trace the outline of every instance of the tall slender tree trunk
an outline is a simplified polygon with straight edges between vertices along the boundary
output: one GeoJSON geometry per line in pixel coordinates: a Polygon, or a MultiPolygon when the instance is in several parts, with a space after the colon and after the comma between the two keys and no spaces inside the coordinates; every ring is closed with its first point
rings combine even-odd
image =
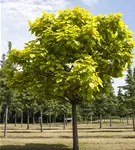
{"type": "Polygon", "coordinates": [[[89,123],[89,113],[87,116],[87,126],[89,123]]]}
{"type": "Polygon", "coordinates": [[[67,113],[65,114],[66,122],[66,127],[67,125],[67,113]]]}
{"type": "Polygon", "coordinates": [[[112,114],[110,109],[110,127],[112,127],[112,114]]]}
{"type": "Polygon", "coordinates": [[[55,125],[55,118],[54,120],[55,116],[54,118],[55,115],[53,115],[53,125],[55,125]]]}
{"type": "Polygon", "coordinates": [[[32,116],[33,120],[33,125],[35,125],[35,118],[34,111],[32,116]]]}
{"type": "Polygon", "coordinates": [[[93,121],[93,117],[91,113],[91,125],[93,121]]]}
{"type": "Polygon", "coordinates": [[[4,133],[4,137],[7,137],[7,124],[8,112],[8,103],[6,103],[5,112],[5,120],[4,133]]]}
{"type": "Polygon", "coordinates": [[[66,125],[65,116],[65,112],[63,115],[63,128],[64,130],[66,125]]]}
{"type": "Polygon", "coordinates": [[[127,124],[129,124],[129,116],[127,116],[127,124]]]}
{"type": "Polygon", "coordinates": [[[135,111],[133,107],[132,110],[132,115],[133,127],[133,131],[135,131],[135,111]]]}
{"type": "Polygon", "coordinates": [[[21,113],[21,128],[23,125],[23,110],[21,113]]]}
{"type": "Polygon", "coordinates": [[[47,117],[47,126],[48,124],[48,115],[47,117]]]}
{"type": "Polygon", "coordinates": [[[27,112],[27,129],[29,129],[29,109],[27,112]]]}
{"type": "Polygon", "coordinates": [[[54,115],[54,126],[56,126],[56,115],[54,115]]]}
{"type": "Polygon", "coordinates": [[[49,115],[49,127],[51,127],[51,115],[49,115]]]}
{"type": "Polygon", "coordinates": [[[102,111],[100,111],[100,129],[102,129],[102,111]]]}
{"type": "Polygon", "coordinates": [[[15,128],[17,124],[17,113],[15,113],[15,128]]]}
{"type": "Polygon", "coordinates": [[[122,124],[124,124],[123,115],[122,116],[122,124]]]}
{"type": "Polygon", "coordinates": [[[41,116],[40,122],[41,132],[43,132],[43,112],[41,108],[40,113],[40,118],[41,116]]]}
{"type": "Polygon", "coordinates": [[[76,112],[76,101],[73,101],[72,104],[72,120],[73,134],[73,150],[79,150],[78,140],[78,136],[77,125],[76,112]]]}

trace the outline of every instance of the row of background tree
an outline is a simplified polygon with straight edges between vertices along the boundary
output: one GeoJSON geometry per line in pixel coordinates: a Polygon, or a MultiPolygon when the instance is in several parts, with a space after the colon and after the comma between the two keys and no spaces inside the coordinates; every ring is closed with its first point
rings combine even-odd
{"type": "MultiPolygon", "coordinates": [[[[8,114],[8,115],[7,119],[9,123],[14,123],[16,124],[18,122],[22,124],[24,123],[28,123],[27,129],[28,127],[29,129],[29,123],[34,123],[32,124],[39,122],[39,118],[43,117],[42,118],[42,122],[46,123],[50,122],[62,122],[66,120],[65,118],[71,117],[72,112],[71,107],[69,103],[63,100],[63,102],[59,101],[59,98],[53,99],[49,96],[47,97],[43,94],[39,94],[38,96],[34,93],[32,92],[30,88],[23,88],[19,89],[15,88],[16,89],[11,89],[7,86],[5,82],[4,83],[5,77],[2,73],[2,69],[3,69],[7,68],[2,66],[8,66],[8,69],[10,64],[6,61],[6,56],[4,53],[2,59],[1,63],[0,80],[0,116],[0,122],[4,124],[6,116],[6,110],[8,114]]],[[[133,70],[128,64],[127,68],[127,72],[125,80],[125,85],[120,87],[116,96],[113,88],[112,83],[108,82],[106,86],[106,94],[101,94],[103,95],[98,96],[98,98],[90,103],[88,103],[82,104],[77,107],[77,117],[78,121],[84,121],[95,120],[100,119],[100,128],[102,128],[102,118],[109,118],[110,120],[110,126],[112,126],[112,117],[115,118],[121,118],[126,117],[128,122],[128,118],[131,117],[133,118],[133,130],[135,130],[134,116],[135,106],[135,67],[133,70]]],[[[12,45],[10,41],[8,44],[9,49],[8,53],[11,49],[12,45]]],[[[13,65],[9,67],[12,69],[13,65]]]]}

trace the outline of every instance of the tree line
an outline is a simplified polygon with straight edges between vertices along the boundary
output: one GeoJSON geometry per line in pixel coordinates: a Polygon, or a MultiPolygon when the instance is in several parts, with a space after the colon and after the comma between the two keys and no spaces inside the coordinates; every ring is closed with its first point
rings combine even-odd
{"type": "MultiPolygon", "coordinates": [[[[1,95],[0,102],[0,114],[1,112],[0,121],[2,123],[15,123],[15,127],[19,122],[23,127],[23,123],[27,123],[27,129],[29,129],[29,124],[32,123],[32,124],[39,123],[41,124],[41,132],[43,132],[43,123],[47,123],[51,128],[51,123],[55,124],[57,122],[63,122],[63,128],[64,130],[67,123],[66,117],[72,118],[72,112],[71,107],[69,103],[65,101],[61,102],[58,98],[53,99],[50,96],[47,100],[42,94],[42,100],[36,95],[28,88],[21,88],[21,90],[8,88],[8,85],[4,81],[5,77],[2,73],[4,69],[10,69],[5,65],[9,65],[6,59],[6,55],[4,54],[2,56],[0,75],[0,91],[1,95]]],[[[134,112],[135,108],[135,68],[132,69],[129,64],[127,67],[127,71],[125,79],[125,86],[120,86],[117,94],[115,94],[113,86],[112,87],[112,82],[108,82],[106,86],[106,92],[98,97],[97,99],[89,103],[80,104],[77,109],[77,121],[84,121],[91,122],[99,119],[100,120],[99,124],[99,128],[102,128],[102,119],[105,118],[110,120],[110,128],[112,125],[112,117],[116,119],[121,119],[122,124],[125,117],[128,125],[128,119],[132,117],[133,123],[133,129],[135,132],[135,122],[134,120],[135,116],[134,112]]],[[[10,52],[12,44],[11,42],[8,42],[9,52],[10,52]]],[[[6,137],[6,130],[5,135],[6,137]]]]}

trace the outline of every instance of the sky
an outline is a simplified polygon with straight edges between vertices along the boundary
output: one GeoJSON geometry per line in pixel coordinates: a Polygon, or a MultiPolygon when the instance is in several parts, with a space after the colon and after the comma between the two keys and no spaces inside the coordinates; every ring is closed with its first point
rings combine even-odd
{"type": "MultiPolygon", "coordinates": [[[[41,11],[52,12],[56,14],[57,10],[68,8],[72,8],[76,6],[79,6],[89,10],[90,13],[94,15],[103,14],[107,14],[111,13],[120,12],[123,14],[123,19],[126,25],[128,25],[129,29],[133,31],[135,33],[135,18],[134,20],[135,12],[135,0],[1,0],[0,3],[0,23],[1,21],[0,31],[1,35],[0,40],[0,59],[2,54],[7,52],[7,41],[11,41],[13,46],[13,48],[22,49],[23,49],[25,43],[30,40],[34,38],[28,31],[29,29],[28,24],[28,20],[34,20],[36,17],[41,15],[41,11]]],[[[117,91],[117,87],[125,84],[124,79],[125,78],[117,78],[119,79],[114,79],[114,84],[115,92],[117,91]]],[[[135,66],[135,61],[134,59],[133,66],[134,68],[135,66]]],[[[133,34],[135,40],[135,34],[134,35],[133,34]]],[[[135,54],[135,49],[134,52],[135,54]]]]}

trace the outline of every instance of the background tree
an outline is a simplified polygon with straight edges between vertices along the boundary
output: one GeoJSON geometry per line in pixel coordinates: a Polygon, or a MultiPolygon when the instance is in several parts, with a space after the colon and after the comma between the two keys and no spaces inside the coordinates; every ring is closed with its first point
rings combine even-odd
{"type": "MultiPolygon", "coordinates": [[[[8,85],[7,83],[7,79],[4,73],[5,70],[6,73],[10,73],[8,72],[12,73],[13,67],[12,63],[9,63],[8,59],[7,59],[5,54],[3,54],[1,64],[0,75],[1,79],[0,81],[1,83],[2,97],[4,101],[4,106],[3,106],[5,110],[5,116],[4,114],[5,118],[4,120],[5,122],[4,133],[4,137],[7,137],[7,128],[8,112],[8,107],[11,102],[12,92],[12,91],[8,85]]],[[[8,53],[10,52],[12,45],[12,43],[10,42],[8,42],[8,53]]]]}
{"type": "Polygon", "coordinates": [[[116,107],[117,106],[116,101],[116,96],[114,92],[114,89],[111,82],[110,81],[108,88],[108,90],[106,102],[107,104],[106,103],[107,107],[106,105],[107,109],[108,114],[109,112],[110,124],[110,128],[112,125],[112,116],[116,111],[117,110],[116,107]]]}
{"type": "Polygon", "coordinates": [[[135,67],[133,72],[130,66],[131,65],[128,65],[127,68],[127,72],[126,79],[125,80],[126,84],[127,85],[123,86],[124,91],[125,89],[126,101],[128,101],[128,104],[132,110],[132,114],[133,124],[133,129],[135,132],[135,67]]]}

